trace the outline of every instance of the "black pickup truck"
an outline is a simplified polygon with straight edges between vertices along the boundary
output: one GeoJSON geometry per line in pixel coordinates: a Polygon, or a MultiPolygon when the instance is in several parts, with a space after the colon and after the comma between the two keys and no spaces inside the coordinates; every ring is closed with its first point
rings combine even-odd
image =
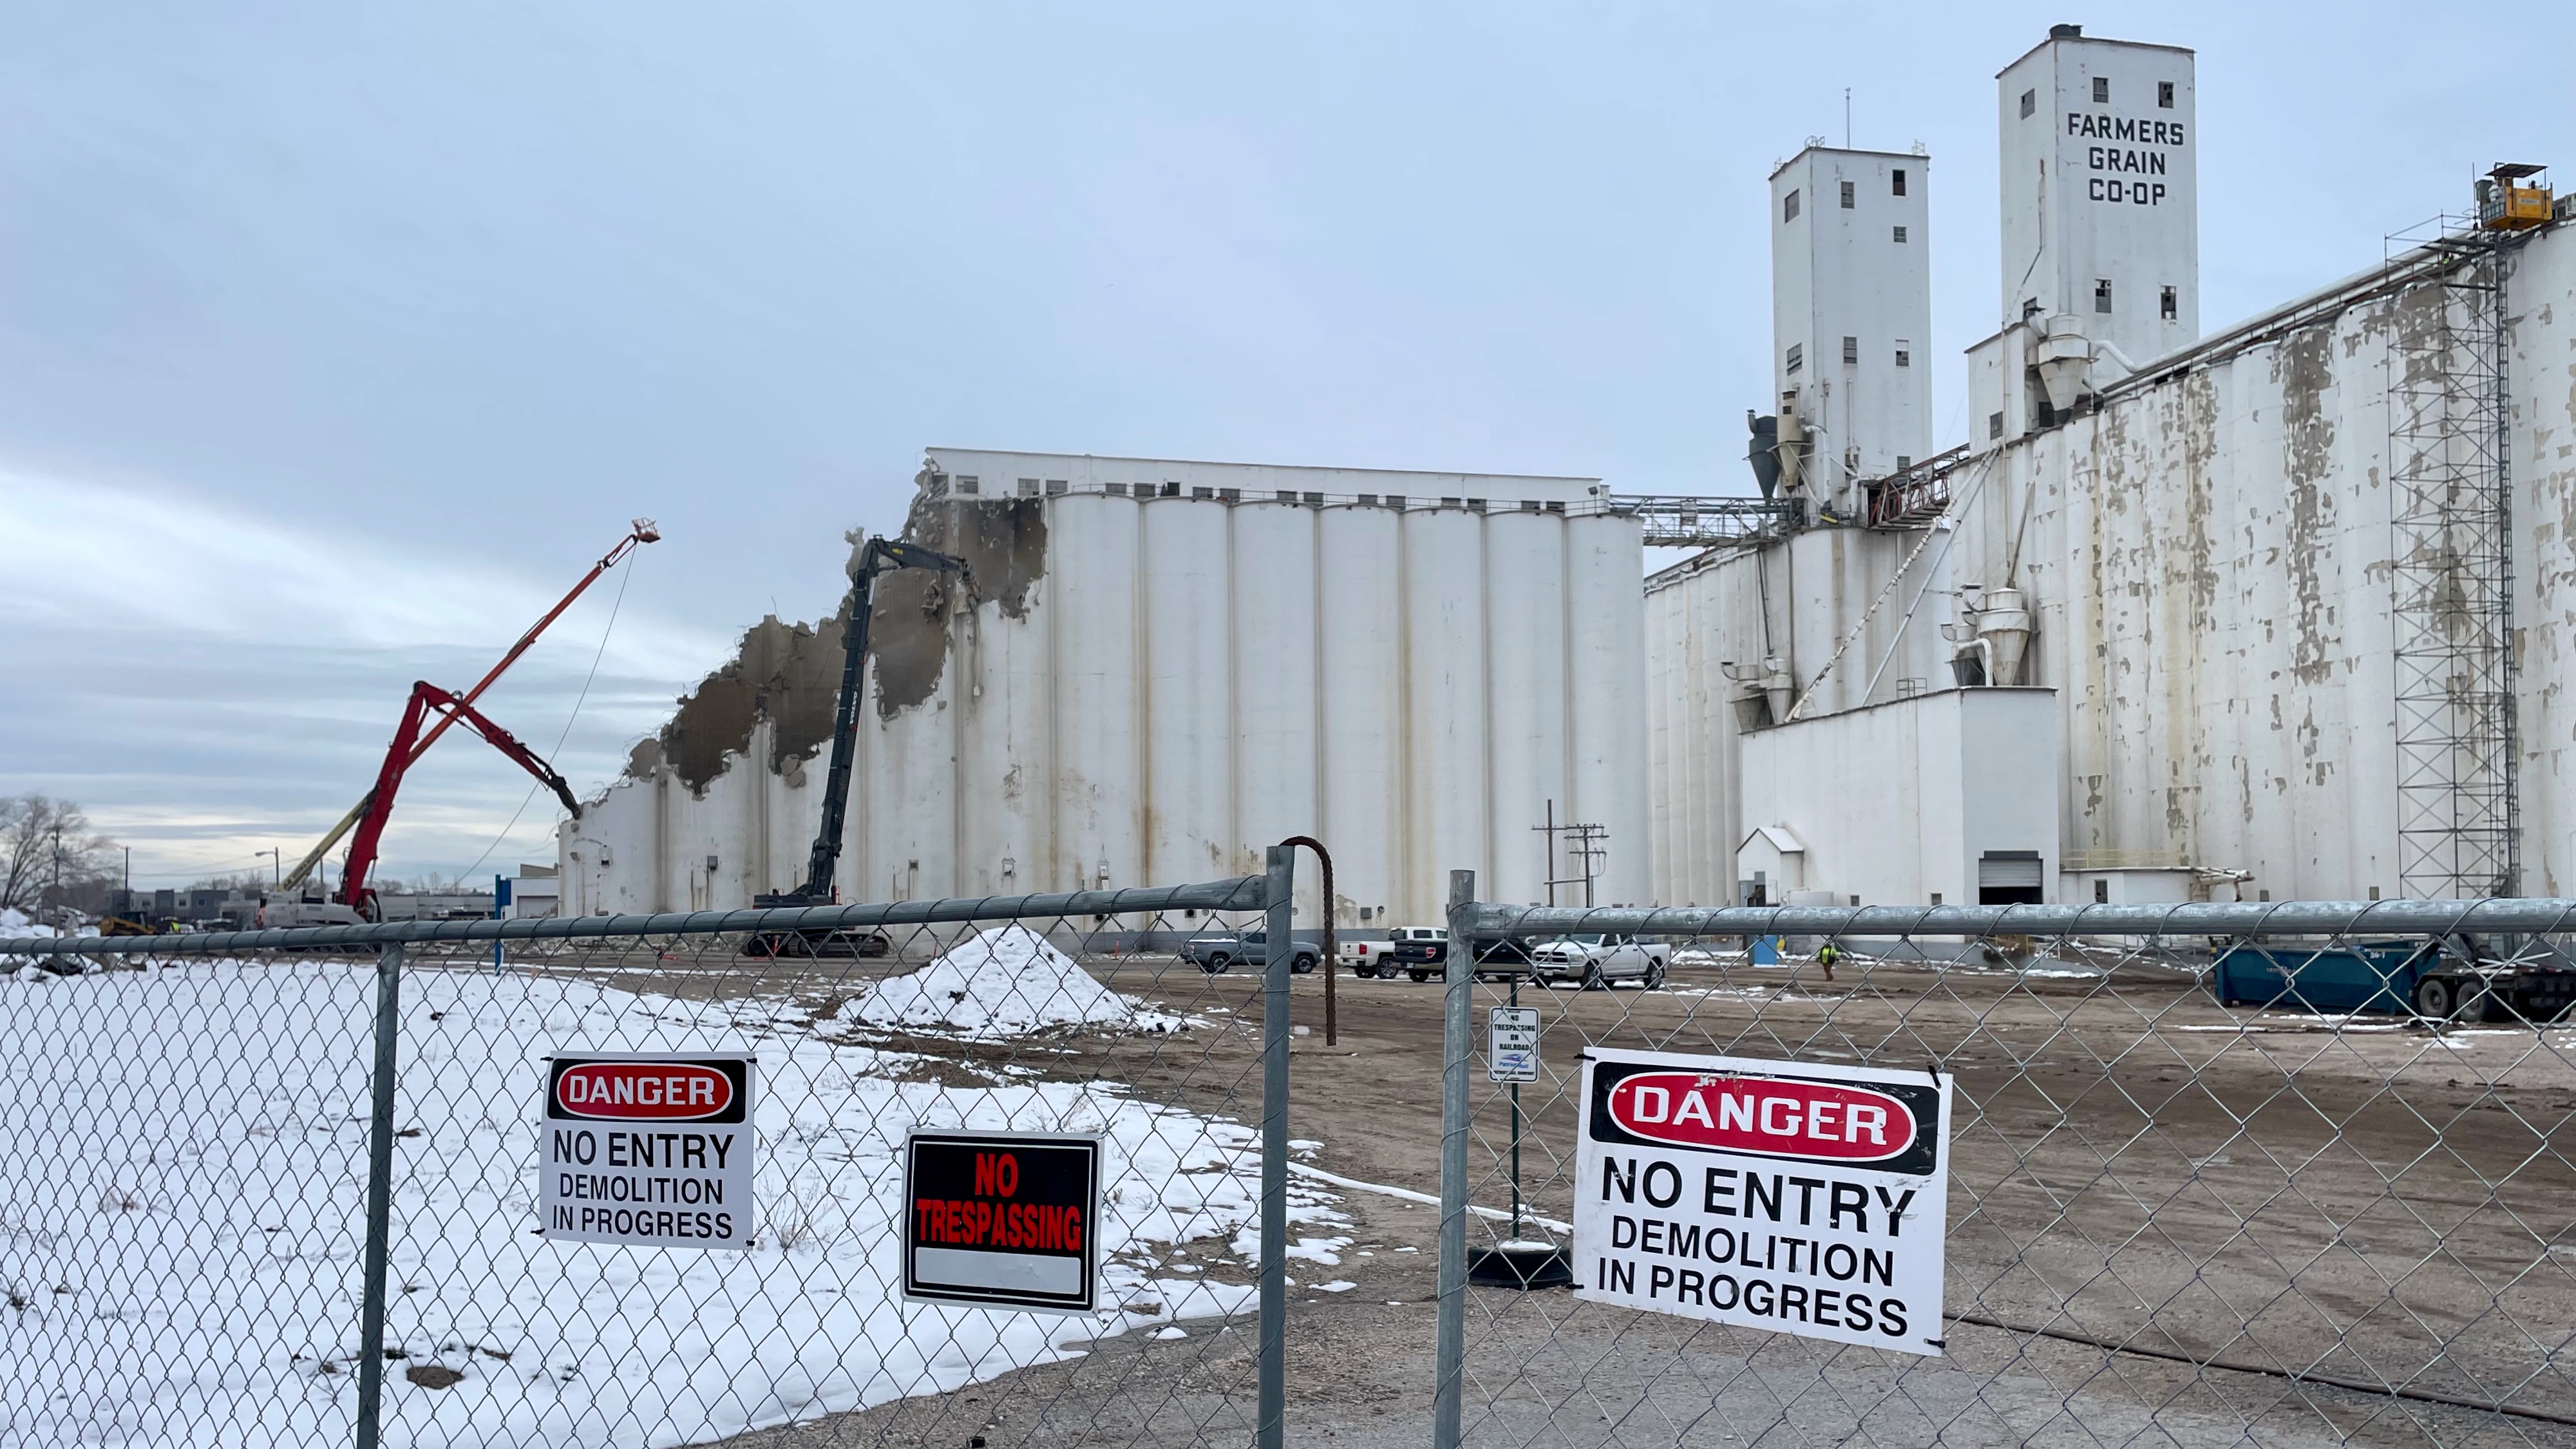
{"type": "Polygon", "coordinates": [[[1392,929],[1388,934],[1389,943],[1384,960],[1383,973],[1390,976],[1401,970],[1417,983],[1429,980],[1433,975],[1444,973],[1447,951],[1446,931],[1438,928],[1409,927],[1392,929]]]}
{"type": "MultiPolygon", "coordinates": [[[[1445,975],[1449,946],[1447,931],[1430,928],[1402,928],[1390,933],[1390,946],[1386,957],[1390,970],[1403,970],[1413,981],[1424,982],[1436,975],[1445,975]]],[[[1474,943],[1475,974],[1481,978],[1529,975],[1533,969],[1525,941],[1509,938],[1481,938],[1474,943]]]]}

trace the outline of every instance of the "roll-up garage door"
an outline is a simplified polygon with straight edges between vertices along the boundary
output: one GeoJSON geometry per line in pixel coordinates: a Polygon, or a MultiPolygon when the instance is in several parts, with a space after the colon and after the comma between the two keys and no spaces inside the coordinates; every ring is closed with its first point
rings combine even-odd
{"type": "Polygon", "coordinates": [[[1980,905],[2039,904],[2043,899],[2042,874],[2043,862],[2037,850],[2013,851],[1984,851],[1978,862],[1978,897],[1980,905]]]}

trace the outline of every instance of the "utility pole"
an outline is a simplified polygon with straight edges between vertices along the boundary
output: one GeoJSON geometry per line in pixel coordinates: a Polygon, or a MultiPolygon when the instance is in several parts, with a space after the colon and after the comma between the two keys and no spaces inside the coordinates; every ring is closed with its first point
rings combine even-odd
{"type": "Polygon", "coordinates": [[[1546,824],[1532,829],[1546,834],[1548,858],[1544,873],[1549,905],[1556,905],[1556,886],[1580,884],[1584,887],[1584,906],[1596,906],[1595,886],[1600,864],[1606,857],[1607,826],[1583,822],[1558,825],[1554,819],[1552,798],[1547,804],[1546,824]],[[1559,835],[1570,836],[1572,842],[1566,852],[1580,862],[1577,874],[1566,876],[1557,875],[1561,860],[1557,844],[1559,835]]]}

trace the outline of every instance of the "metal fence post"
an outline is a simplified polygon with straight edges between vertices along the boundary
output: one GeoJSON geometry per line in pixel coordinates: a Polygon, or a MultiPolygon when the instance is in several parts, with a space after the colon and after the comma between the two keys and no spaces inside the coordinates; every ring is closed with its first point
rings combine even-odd
{"type": "Polygon", "coordinates": [[[1474,973],[1473,944],[1467,934],[1469,907],[1475,896],[1475,873],[1470,870],[1451,871],[1447,925],[1441,1165],[1441,1214],[1438,1239],[1434,1449],[1458,1449],[1461,1433],[1464,1340],[1469,1092],[1467,1065],[1472,1050],[1471,1015],[1474,973]]]}
{"type": "Polygon", "coordinates": [[[399,978],[405,948],[398,941],[381,949],[377,965],[377,995],[366,1206],[357,1415],[355,1442],[357,1449],[377,1449],[384,1357],[384,1328],[390,1224],[390,1200],[399,1024],[399,978]]]}
{"type": "Polygon", "coordinates": [[[1296,950],[1292,935],[1294,846],[1278,845],[1267,849],[1265,892],[1267,957],[1264,976],[1264,1030],[1261,1225],[1258,1308],[1259,1354],[1256,1442],[1260,1449],[1280,1449],[1284,1442],[1285,1240],[1288,1229],[1287,1201],[1288,1113],[1291,967],[1296,950]]]}

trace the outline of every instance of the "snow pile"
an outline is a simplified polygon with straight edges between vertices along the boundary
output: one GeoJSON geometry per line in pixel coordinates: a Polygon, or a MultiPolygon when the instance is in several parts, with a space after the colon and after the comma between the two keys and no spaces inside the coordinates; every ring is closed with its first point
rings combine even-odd
{"type": "Polygon", "coordinates": [[[988,929],[958,942],[920,970],[881,982],[867,995],[845,1005],[836,1019],[843,1024],[949,1032],[987,1039],[1014,1036],[1054,1026],[1109,1024],[1144,1031],[1172,1031],[1184,1024],[1178,1018],[1151,1011],[1100,984],[1073,959],[1024,926],[1013,924],[988,929]]]}
{"type": "MultiPolygon", "coordinates": [[[[406,972],[392,1223],[384,1443],[643,1449],[698,1442],[971,1383],[1072,1355],[1094,1337],[1252,1309],[1251,1269],[1225,1251],[1258,1213],[1258,1134],[1244,1125],[1134,1099],[1123,1084],[994,1078],[986,1089],[920,1081],[919,1057],[815,1039],[792,1002],[686,1001],[524,973],[406,972]],[[534,1232],[543,1059],[560,1050],[756,1051],[756,1247],[749,1252],[653,1250],[548,1241],[534,1232]],[[1089,1319],[911,1305],[899,1301],[900,1145],[912,1126],[1101,1133],[1107,1144],[1102,1210],[1103,1312],[1089,1319]]],[[[0,987],[15,1054],[0,1058],[0,1286],[12,1302],[0,1347],[0,1443],[346,1444],[354,1421],[374,969],[368,962],[217,960],[0,987]]],[[[1340,1217],[1302,1184],[1291,1215],[1329,1233],[1340,1217]]]]}
{"type": "Polygon", "coordinates": [[[35,923],[25,914],[13,908],[0,909],[0,939],[50,938],[58,934],[55,929],[35,923]]]}

